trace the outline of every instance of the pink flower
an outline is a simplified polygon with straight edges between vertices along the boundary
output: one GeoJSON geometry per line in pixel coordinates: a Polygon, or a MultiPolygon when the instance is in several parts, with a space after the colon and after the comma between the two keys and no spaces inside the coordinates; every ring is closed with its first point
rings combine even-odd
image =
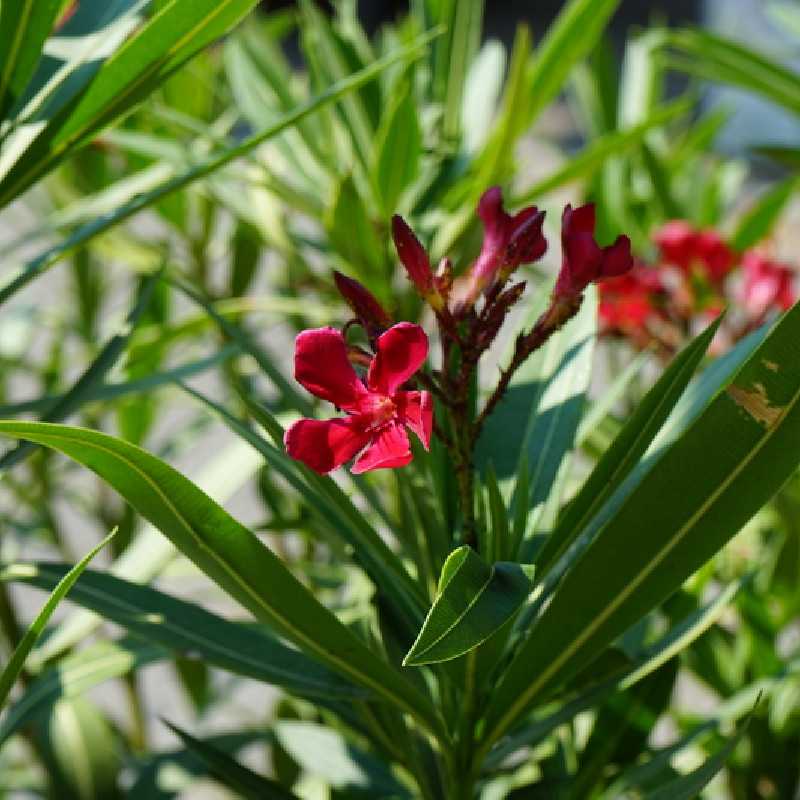
{"type": "Polygon", "coordinates": [[[567,204],[562,217],[562,266],[553,292],[556,298],[571,299],[581,295],[590,282],[623,275],[633,267],[630,239],[626,236],[621,234],[612,245],[602,248],[596,242],[594,237],[595,223],[595,208],[593,203],[574,209],[567,204]]]}
{"type": "Polygon", "coordinates": [[[296,338],[295,377],[308,391],[344,410],[348,416],[328,420],[300,419],[285,432],[284,443],[288,454],[320,474],[326,474],[357,456],[351,472],[358,474],[372,469],[401,467],[409,463],[412,458],[406,427],[413,431],[428,449],[433,423],[432,397],[426,391],[401,391],[401,386],[413,376],[425,361],[428,351],[428,339],[422,328],[412,323],[402,322],[393,326],[376,340],[376,354],[369,367],[366,384],[359,378],[348,360],[346,343],[341,332],[331,327],[303,331],[296,338]]]}
{"type": "Polygon", "coordinates": [[[741,301],[750,317],[758,319],[774,308],[787,311],[797,300],[797,294],[794,288],[795,271],[786,266],[774,261],[754,250],[749,250],[742,256],[742,268],[744,279],[741,289],[741,301]]]}
{"type": "Polygon", "coordinates": [[[522,264],[534,262],[543,256],[547,248],[547,242],[541,231],[545,215],[534,206],[526,207],[513,216],[504,211],[501,188],[496,186],[485,191],[479,202],[477,212],[484,225],[484,237],[481,251],[470,272],[470,283],[466,295],[466,303],[473,303],[483,290],[493,285],[498,277],[503,281],[515,269],[522,264]]]}

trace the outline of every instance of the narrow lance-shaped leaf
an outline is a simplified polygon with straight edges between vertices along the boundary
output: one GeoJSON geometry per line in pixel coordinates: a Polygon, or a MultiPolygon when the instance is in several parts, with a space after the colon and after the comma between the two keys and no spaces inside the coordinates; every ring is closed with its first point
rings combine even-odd
{"type": "Polygon", "coordinates": [[[796,114],[800,114],[800,79],[794,71],[764,56],[753,49],[699,29],[686,29],[667,32],[664,42],[677,55],[671,56],[668,63],[685,71],[703,78],[727,83],[760,93],[768,99],[781,105],[796,114]]]}
{"type": "MultiPolygon", "coordinates": [[[[196,653],[207,664],[277,686],[307,697],[363,698],[367,692],[343,680],[303,654],[282,644],[279,640],[254,628],[230,622],[194,604],[186,602],[147,586],[127,581],[109,574],[86,570],[73,588],[70,599],[150,642],[179,653],[196,653]]],[[[43,562],[9,564],[0,570],[0,580],[20,582],[47,589],[63,581],[68,573],[68,565],[43,562]]]]}
{"type": "MultiPolygon", "coordinates": [[[[255,475],[263,462],[259,455],[245,442],[237,440],[216,453],[215,458],[193,474],[193,482],[220,503],[225,503],[248,481],[255,475]]],[[[108,568],[108,573],[131,582],[142,584],[152,582],[178,555],[171,541],[164,537],[151,523],[142,528],[131,543],[108,568]]],[[[34,670],[40,670],[45,663],[56,659],[91,635],[102,623],[102,617],[84,608],[74,612],[53,628],[46,640],[41,643],[30,656],[34,670]]]]}
{"type": "Polygon", "coordinates": [[[301,648],[341,674],[374,691],[418,719],[430,729],[444,734],[440,721],[430,701],[406,679],[370,650],[302,585],[261,541],[181,474],[152,455],[126,442],[95,431],[44,423],[1,422],[0,433],[37,442],[57,450],[90,468],[117,490],[144,517],[150,521],[201,569],[260,620],[271,625],[301,648]]]}
{"type": "Polygon", "coordinates": [[[756,244],[768,236],[788,202],[794,194],[798,185],[798,177],[792,177],[778,183],[762,195],[754,205],[740,220],[730,241],[731,246],[736,250],[741,252],[756,244]]]}
{"type": "Polygon", "coordinates": [[[210,774],[219,780],[222,784],[235,792],[237,796],[254,800],[298,800],[295,795],[275,781],[258,774],[236,761],[231,755],[209,743],[195,738],[177,726],[165,720],[165,724],[177,735],[189,750],[197,755],[207,766],[210,774]]]}
{"type": "Polygon", "coordinates": [[[48,669],[29,684],[21,696],[8,710],[0,725],[0,745],[32,719],[36,717],[59,699],[80,696],[95,686],[113,678],[127,674],[133,669],[168,657],[170,653],[162,648],[136,640],[128,638],[114,642],[104,641],[85,648],[60,660],[54,667],[48,669]]]}
{"type": "Polygon", "coordinates": [[[417,639],[404,659],[404,666],[417,666],[449,660],[460,656],[476,647],[498,630],[518,610],[532,588],[532,570],[516,563],[502,562],[490,566],[467,545],[451,552],[442,570],[436,597],[417,639]]]}
{"type": "Polygon", "coordinates": [[[554,711],[525,724],[500,741],[489,754],[485,763],[487,769],[499,766],[505,758],[524,746],[534,746],[545,739],[555,729],[575,718],[578,714],[595,706],[617,691],[623,691],[654,672],[689,646],[716,623],[742,584],[740,580],[730,585],[708,604],[698,609],[672,628],[657,641],[648,647],[628,666],[621,667],[618,673],[581,691],[554,711]]]}
{"type": "Polygon", "coordinates": [[[655,790],[644,795],[644,800],[693,800],[723,768],[749,726],[750,716],[735,733],[717,753],[691,772],[681,776],[655,790]]]}
{"type": "Polygon", "coordinates": [[[721,322],[721,316],[676,357],[642,401],[623,429],[603,456],[565,512],[547,542],[537,561],[540,569],[546,569],[547,565],[560,555],[621,481],[637,464],[672,411],[701,361],[721,322]]]}
{"type": "Polygon", "coordinates": [[[66,239],[14,271],[0,288],[0,305],[36,277],[90,240],[141,211],[193,183],[206,177],[239,158],[249,153],[261,144],[293,126],[319,109],[376,77],[385,69],[400,60],[417,57],[424,46],[441,31],[434,31],[418,38],[408,46],[377,61],[360,71],[332,85],[328,89],[279,119],[272,125],[256,133],[239,144],[212,156],[196,166],[167,180],[156,188],[137,197],[115,210],[79,228],[66,239]]]}
{"type": "Polygon", "coordinates": [[[61,0],[6,0],[0,6],[0,119],[4,119],[8,110],[21,95],[31,78],[42,55],[43,45],[49,34],[62,4],[61,0]]]}
{"type": "Polygon", "coordinates": [[[257,0],[166,0],[152,17],[133,34],[102,66],[95,77],[77,100],[46,125],[21,158],[0,183],[0,203],[5,204],[17,196],[39,178],[50,171],[73,149],[99,130],[132,109],[165,80],[178,67],[237,23],[251,10],[257,0]]]}
{"type": "Polygon", "coordinates": [[[562,558],[569,571],[520,650],[498,688],[487,730],[486,742],[496,738],[547,689],[565,681],[596,658],[606,646],[673,591],[718,550],[768,500],[797,467],[800,453],[785,443],[800,439],[800,304],[783,316],[732,378],[722,375],[711,401],[686,428],[658,439],[562,558]]]}
{"type": "MultiPolygon", "coordinates": [[[[247,424],[234,416],[223,407],[188,386],[183,389],[209,407],[234,432],[252,445],[306,501],[311,511],[337,536],[353,547],[356,559],[374,581],[380,592],[392,602],[413,631],[422,619],[424,607],[421,594],[400,560],[358,510],[338,485],[328,476],[321,476],[288,457],[282,448],[274,447],[247,424]]],[[[260,413],[270,427],[281,426],[263,409],[260,413]]]]}
{"type": "Polygon", "coordinates": [[[28,655],[43,631],[56,608],[72,587],[80,575],[92,559],[113,537],[116,532],[116,528],[83,558],[69,570],[65,570],[63,575],[53,589],[49,598],[15,649],[0,676],[0,710],[3,707],[12,688],[23,668],[28,655]]]}
{"type": "MultiPolygon", "coordinates": [[[[150,302],[158,275],[151,275],[141,284],[134,306],[126,318],[120,330],[112,336],[102,348],[97,356],[85,370],[66,393],[54,400],[51,406],[45,409],[41,420],[49,422],[60,422],[79,408],[95,391],[106,375],[114,366],[124,351],[136,325],[142,317],[150,302]]],[[[4,455],[0,461],[0,470],[9,468],[20,462],[35,448],[30,442],[22,442],[16,449],[4,455]]]]}

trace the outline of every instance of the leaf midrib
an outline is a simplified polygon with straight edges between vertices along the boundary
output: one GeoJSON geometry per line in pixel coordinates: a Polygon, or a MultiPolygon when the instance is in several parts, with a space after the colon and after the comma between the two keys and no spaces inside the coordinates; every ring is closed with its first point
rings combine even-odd
{"type": "Polygon", "coordinates": [[[13,38],[11,47],[7,58],[6,65],[0,78],[0,105],[4,102],[6,92],[10,84],[14,69],[18,63],[17,57],[23,40],[29,28],[28,24],[33,6],[33,0],[27,0],[20,23],[18,24],[17,35],[13,38]]]}
{"type": "MultiPolygon", "coordinates": [[[[347,662],[322,648],[316,647],[314,641],[261,599],[246,582],[241,581],[231,566],[208,546],[155,482],[137,465],[124,456],[96,442],[86,441],[63,433],[49,432],[45,435],[52,439],[58,439],[81,446],[86,446],[105,453],[127,465],[143,479],[161,499],[196,544],[209,555],[250,598],[272,618],[278,621],[294,636],[313,652],[322,654],[323,660],[327,660],[337,665],[339,669],[374,689],[380,694],[390,698],[414,717],[430,726],[431,722],[427,719],[405,699],[390,691],[387,686],[354,668],[347,662]]],[[[320,606],[321,610],[338,622],[337,618],[325,606],[320,606]]],[[[366,650],[362,643],[353,637],[359,648],[366,650]]],[[[296,580],[287,569],[287,574],[296,580]]]]}
{"type": "MultiPolygon", "coordinates": [[[[243,652],[231,650],[215,640],[181,627],[165,619],[157,624],[163,627],[165,631],[174,631],[190,642],[202,644],[210,650],[229,659],[257,669],[263,672],[263,665],[261,661],[249,658],[247,654],[243,652]]],[[[160,613],[147,611],[115,596],[111,595],[99,588],[88,585],[80,586],[80,591],[119,609],[122,613],[127,613],[133,616],[143,614],[160,613]]],[[[269,669],[277,675],[284,676],[295,685],[300,685],[295,673],[270,662],[269,669]]],[[[321,690],[326,690],[326,684],[304,675],[303,680],[321,690]]],[[[46,567],[39,566],[36,570],[45,575],[50,574],[46,567]]],[[[223,620],[211,620],[225,625],[236,624],[223,620]]]]}
{"type": "Polygon", "coordinates": [[[757,444],[731,473],[721,482],[719,486],[655,556],[622,590],[606,607],[595,616],[581,634],[572,641],[536,678],[501,718],[486,738],[486,745],[491,745],[507,728],[529,700],[565,662],[575,654],[580,648],[632,594],[673,549],[677,546],[703,516],[771,439],[800,398],[800,390],[798,390],[783,410],[774,425],[766,430],[765,434],[757,444]]]}

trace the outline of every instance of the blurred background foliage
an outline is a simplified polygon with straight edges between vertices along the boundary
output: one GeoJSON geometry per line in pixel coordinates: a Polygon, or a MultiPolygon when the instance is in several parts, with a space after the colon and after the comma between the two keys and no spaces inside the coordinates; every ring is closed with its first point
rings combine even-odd
{"type": "MultiPolygon", "coordinates": [[[[0,7],[0,206],[4,270],[0,290],[0,384],[3,416],[70,422],[111,432],[177,463],[215,498],[232,506],[342,615],[358,621],[370,596],[365,580],[341,559],[342,543],[316,535],[302,497],[181,387],[188,381],[242,419],[257,423],[259,406],[280,417],[309,408],[288,376],[292,337],[300,328],[345,323],[348,313],[333,291],[332,268],[362,280],[401,319],[418,319],[420,302],[398,275],[387,223],[395,211],[409,219],[433,254],[466,266],[480,248],[474,208],[486,186],[502,184],[513,208],[533,202],[548,210],[548,236],[556,238],[558,210],[565,200],[597,202],[601,240],[625,230],[642,259],[654,258],[653,233],[672,218],[715,229],[730,241],[765,246],[796,265],[799,79],[793,67],[800,40],[800,6],[793,2],[638,3],[597,0],[539,3],[525,18],[516,4],[417,0],[404,4],[337,2],[334,9],[304,0],[296,4],[146,0],[38,2],[24,29],[16,24],[29,4],[5,0],[0,7]],[[729,38],[744,26],[769,32],[760,42],[729,38]],[[741,97],[755,110],[742,117],[741,97]]],[[[698,611],[718,587],[738,582],[736,594],[685,651],[646,680],[542,738],[535,749],[537,774],[556,786],[567,776],[580,776],[570,797],[636,797],[720,747],[720,726],[746,716],[760,692],[763,700],[708,797],[796,798],[800,779],[800,482],[796,476],[723,552],[618,644],[622,652],[637,653],[670,623],[698,611]]],[[[305,702],[247,687],[194,653],[125,637],[85,611],[60,613],[26,667],[14,708],[25,716],[0,754],[0,791],[64,797],[192,797],[220,753],[239,751],[261,768],[267,752],[273,773],[303,796],[350,796],[341,775],[364,765],[351,745],[312,739],[321,713],[305,702]],[[163,708],[219,751],[169,733],[157,718],[163,708]],[[264,734],[266,719],[278,720],[277,733],[264,734]]],[[[70,562],[116,527],[105,563],[118,576],[224,606],[224,599],[105,486],[43,449],[20,447],[4,455],[0,502],[3,562],[44,556],[70,562]]],[[[588,413],[578,433],[580,456],[565,496],[609,444],[661,368],[649,351],[635,357],[626,341],[601,342],[588,413]]],[[[2,583],[0,617],[5,651],[16,645],[41,595],[2,583]]],[[[539,797],[525,787],[534,767],[516,764],[486,797],[539,797]]],[[[405,484],[377,478],[394,517],[420,483],[415,475],[405,484]]],[[[547,277],[530,269],[533,287],[547,277]]]]}

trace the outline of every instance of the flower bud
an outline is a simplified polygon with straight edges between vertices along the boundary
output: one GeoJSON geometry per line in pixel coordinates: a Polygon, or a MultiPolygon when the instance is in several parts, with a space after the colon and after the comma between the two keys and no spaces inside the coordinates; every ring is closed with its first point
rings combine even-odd
{"type": "Polygon", "coordinates": [[[400,259],[417,291],[435,310],[439,311],[444,307],[444,303],[434,284],[434,278],[427,253],[407,223],[398,215],[394,215],[392,219],[392,232],[395,245],[400,259]]]}
{"type": "Polygon", "coordinates": [[[554,290],[554,298],[573,298],[581,295],[589,283],[606,278],[618,276],[628,272],[633,266],[630,241],[628,236],[620,235],[612,245],[602,248],[596,242],[594,237],[595,221],[595,209],[593,203],[574,209],[567,204],[562,217],[562,266],[554,290]]]}
{"type": "Polygon", "coordinates": [[[334,280],[338,290],[353,311],[371,343],[387,329],[392,326],[393,320],[373,295],[358,281],[348,277],[337,271],[334,271],[334,280]]]}
{"type": "Polygon", "coordinates": [[[504,282],[514,270],[522,264],[530,263],[542,257],[547,248],[547,242],[542,233],[544,214],[534,206],[526,207],[513,216],[504,211],[501,188],[496,186],[485,191],[478,204],[477,213],[484,225],[484,237],[481,251],[470,272],[469,283],[463,303],[467,307],[471,306],[483,291],[488,289],[498,281],[504,282]]]}

